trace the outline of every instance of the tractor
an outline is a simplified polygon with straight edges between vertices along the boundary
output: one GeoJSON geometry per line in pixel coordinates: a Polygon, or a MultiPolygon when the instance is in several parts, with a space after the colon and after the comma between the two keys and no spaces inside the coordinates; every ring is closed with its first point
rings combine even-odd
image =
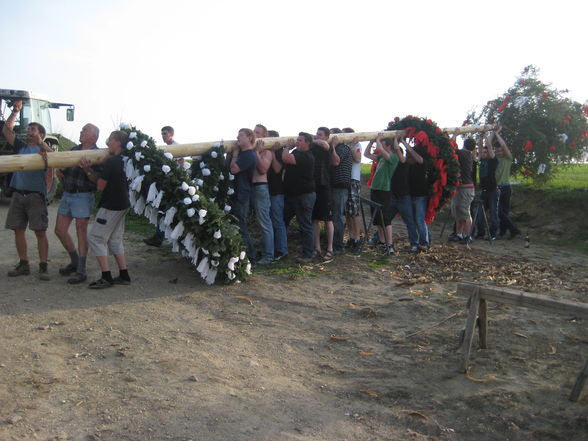
{"type": "MultiPolygon", "coordinates": [[[[12,153],[2,133],[1,128],[11,112],[13,103],[20,100],[23,102],[23,106],[14,126],[14,131],[19,138],[24,139],[26,133],[26,129],[29,123],[35,122],[39,123],[45,127],[47,134],[45,140],[55,151],[59,151],[59,139],[53,131],[51,121],[50,109],[55,109],[66,108],[66,117],[67,121],[74,121],[74,104],[68,104],[51,102],[44,96],[27,91],[6,89],[0,89],[0,156],[12,153]]],[[[49,169],[46,177],[47,191],[47,203],[49,204],[53,199],[57,185],[53,170],[49,169]]],[[[10,172],[5,174],[0,174],[0,197],[5,195],[9,186],[11,176],[10,172]]]]}

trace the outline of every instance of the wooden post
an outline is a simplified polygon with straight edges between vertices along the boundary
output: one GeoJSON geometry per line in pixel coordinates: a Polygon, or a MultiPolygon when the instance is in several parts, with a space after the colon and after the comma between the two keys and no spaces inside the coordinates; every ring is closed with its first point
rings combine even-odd
{"type": "MultiPolygon", "coordinates": [[[[48,167],[53,168],[60,168],[74,166],[78,164],[81,157],[85,157],[93,163],[98,163],[108,154],[106,149],[88,151],[60,152],[48,153],[48,167]]],[[[43,169],[45,165],[41,156],[28,154],[29,155],[3,155],[0,162],[0,173],[5,173],[17,171],[43,169]]],[[[165,152],[170,152],[174,157],[200,155],[207,152],[221,141],[180,144],[168,146],[159,146],[158,148],[165,152]]],[[[381,132],[360,132],[358,133],[344,133],[336,135],[341,142],[350,142],[357,137],[359,141],[373,140],[381,132]]],[[[473,125],[461,127],[445,128],[446,133],[454,133],[458,131],[462,134],[490,131],[496,127],[492,125],[478,126],[473,125]]],[[[296,136],[274,138],[264,138],[265,149],[277,143],[283,146],[288,145],[296,136]]],[[[231,149],[236,141],[230,140],[221,142],[227,151],[231,149]]],[[[395,136],[397,131],[381,131],[387,136],[395,136]]]]}
{"type": "Polygon", "coordinates": [[[487,302],[484,298],[480,298],[479,307],[478,321],[479,327],[479,340],[481,349],[487,349],[487,302]]]}
{"type": "Polygon", "coordinates": [[[463,359],[460,368],[460,372],[465,373],[467,370],[471,348],[472,343],[473,341],[474,331],[477,319],[480,302],[480,296],[479,291],[475,291],[469,298],[469,309],[464,336],[464,339],[462,349],[463,359]]]}

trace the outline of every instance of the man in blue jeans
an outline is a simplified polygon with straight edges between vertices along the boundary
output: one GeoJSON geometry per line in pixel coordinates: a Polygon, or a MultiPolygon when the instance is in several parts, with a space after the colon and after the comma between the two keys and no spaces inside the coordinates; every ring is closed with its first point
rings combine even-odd
{"type": "Polygon", "coordinates": [[[428,203],[428,193],[427,170],[426,158],[428,158],[427,148],[424,146],[418,146],[413,149],[414,154],[407,154],[407,160],[409,167],[408,177],[409,183],[409,188],[418,238],[418,243],[421,250],[427,250],[429,247],[429,232],[425,220],[428,203]]]}
{"type": "Polygon", "coordinates": [[[347,144],[338,142],[338,138],[335,134],[330,141],[331,145],[335,147],[335,151],[340,160],[338,165],[331,165],[330,171],[331,175],[330,179],[331,189],[334,232],[333,245],[334,251],[342,251],[346,247],[343,239],[345,228],[345,207],[348,201],[351,178],[351,171],[353,163],[353,156],[350,148],[347,144]]]}
{"type": "Polygon", "coordinates": [[[510,235],[509,239],[512,239],[521,233],[517,226],[512,220],[509,215],[512,192],[510,182],[511,167],[513,160],[512,153],[503,139],[500,134],[502,128],[500,127],[495,133],[495,137],[498,142],[496,149],[497,164],[496,173],[496,183],[499,189],[498,209],[499,225],[499,236],[502,237],[509,231],[510,235]]]}
{"type": "MultiPolygon", "coordinates": [[[[270,214],[274,235],[274,260],[279,260],[288,256],[288,245],[286,225],[284,219],[284,206],[285,200],[283,179],[284,169],[284,164],[277,157],[276,152],[282,149],[278,143],[272,146],[273,153],[271,166],[268,171],[267,175],[270,198],[270,214]]],[[[279,137],[279,132],[269,130],[267,136],[274,137],[279,137]]]]}
{"type": "Polygon", "coordinates": [[[256,262],[257,265],[263,265],[271,263],[274,259],[274,234],[270,211],[271,206],[268,179],[268,172],[271,166],[274,154],[272,150],[266,149],[263,140],[258,138],[265,138],[267,135],[267,130],[264,125],[259,124],[255,126],[254,133],[257,139],[254,150],[257,156],[257,163],[253,173],[252,181],[253,187],[253,205],[256,215],[256,217],[261,229],[262,249],[261,259],[256,262]]]}
{"type": "Polygon", "coordinates": [[[296,149],[289,151],[286,147],[276,152],[277,157],[285,164],[284,187],[286,196],[284,217],[286,226],[295,215],[300,228],[302,247],[302,256],[298,261],[305,263],[311,261],[313,256],[314,234],[312,220],[312,215],[316,197],[314,175],[314,157],[310,150],[310,146],[313,141],[313,136],[305,132],[300,132],[295,142],[296,149]]]}
{"type": "Polygon", "coordinates": [[[247,221],[248,219],[252,189],[252,179],[257,160],[257,156],[253,148],[255,137],[253,131],[247,128],[243,128],[239,130],[236,142],[231,153],[229,165],[230,171],[235,177],[235,184],[236,190],[233,199],[233,213],[237,217],[239,229],[245,245],[248,258],[253,262],[255,257],[255,252],[251,238],[249,234],[247,221]]]}

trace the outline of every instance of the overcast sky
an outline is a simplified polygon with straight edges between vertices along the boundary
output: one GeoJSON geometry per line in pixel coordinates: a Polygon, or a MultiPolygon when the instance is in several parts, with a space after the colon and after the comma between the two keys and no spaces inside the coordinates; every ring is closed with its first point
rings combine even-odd
{"type": "Polygon", "coordinates": [[[469,109],[482,105],[508,89],[528,63],[538,66],[541,79],[561,89],[569,88],[571,98],[584,103],[588,98],[588,90],[585,34],[588,3],[584,1],[402,1],[299,0],[294,2],[255,0],[247,1],[53,0],[23,0],[3,3],[0,24],[2,62],[0,88],[24,89],[46,94],[54,101],[73,103],[76,107],[76,122],[65,122],[65,110],[55,117],[54,129],[77,141],[81,125],[91,121],[101,128],[100,146],[120,121],[131,123],[161,142],[159,131],[162,125],[173,125],[178,142],[211,141],[236,138],[237,129],[261,123],[283,135],[293,135],[302,130],[314,132],[318,126],[351,126],[357,131],[376,131],[385,128],[389,119],[410,114],[429,117],[443,126],[460,126],[469,109]]]}

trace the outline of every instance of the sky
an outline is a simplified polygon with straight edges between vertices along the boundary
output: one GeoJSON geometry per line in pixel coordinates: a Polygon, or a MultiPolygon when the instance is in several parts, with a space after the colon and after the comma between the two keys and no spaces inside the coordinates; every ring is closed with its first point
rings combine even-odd
{"type": "Polygon", "coordinates": [[[29,90],[46,95],[52,100],[76,105],[76,121],[65,122],[65,110],[53,113],[54,130],[77,142],[81,126],[90,121],[101,128],[100,146],[120,122],[129,122],[161,143],[160,127],[173,125],[179,143],[214,141],[235,138],[238,129],[261,123],[287,137],[302,131],[315,132],[318,126],[352,127],[357,131],[382,131],[395,116],[416,115],[431,118],[443,127],[460,126],[468,111],[507,91],[526,65],[533,64],[540,69],[539,79],[560,89],[569,89],[569,98],[584,103],[588,98],[587,63],[584,38],[588,5],[585,1],[444,1],[300,0],[293,2],[262,0],[239,1],[63,0],[22,0],[3,4],[0,19],[0,50],[3,55],[0,73],[0,88],[29,90]]]}

